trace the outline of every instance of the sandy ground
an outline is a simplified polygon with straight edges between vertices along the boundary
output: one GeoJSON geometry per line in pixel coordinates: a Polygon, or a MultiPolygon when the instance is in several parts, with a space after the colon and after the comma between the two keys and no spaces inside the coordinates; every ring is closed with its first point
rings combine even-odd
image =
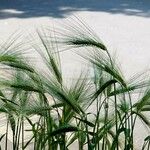
{"type": "MultiPolygon", "coordinates": [[[[68,17],[75,15],[82,18],[100,37],[109,48],[112,53],[117,52],[117,57],[121,65],[122,70],[127,77],[129,77],[137,72],[149,69],[150,67],[150,27],[150,0],[124,0],[126,1],[118,0],[108,0],[110,1],[102,0],[0,0],[0,41],[6,40],[10,35],[16,31],[20,30],[24,33],[31,33],[34,29],[44,25],[55,25],[54,21],[55,22],[63,20],[68,17]]],[[[146,136],[146,132],[139,123],[136,133],[136,137],[137,137],[135,142],[138,150],[142,144],[141,139],[146,136]]],[[[64,70],[69,67],[74,66],[73,68],[76,72],[79,62],[71,62],[73,57],[68,53],[64,54],[64,58],[68,58],[64,62],[65,65],[64,70]]]]}

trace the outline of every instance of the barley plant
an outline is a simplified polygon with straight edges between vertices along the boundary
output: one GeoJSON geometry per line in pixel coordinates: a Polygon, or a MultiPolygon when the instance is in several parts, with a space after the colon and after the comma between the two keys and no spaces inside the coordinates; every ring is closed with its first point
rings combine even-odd
{"type": "MultiPolygon", "coordinates": [[[[1,44],[0,51],[0,99],[1,127],[3,127],[3,131],[0,138],[1,149],[10,150],[26,149],[39,150],[67,150],[71,149],[80,150],[131,150],[135,149],[134,140],[134,133],[136,126],[137,120],[140,120],[149,131],[150,124],[148,116],[150,109],[150,82],[148,73],[136,74],[128,80],[122,74],[115,60],[110,54],[109,50],[99,38],[83,21],[76,18],[68,24],[64,24],[64,28],[51,31],[50,29],[42,29],[42,31],[37,31],[38,44],[32,40],[32,42],[19,42],[19,36],[11,38],[6,42],[1,44]],[[60,53],[67,50],[72,50],[80,56],[88,65],[88,73],[83,71],[74,79],[70,79],[67,85],[64,78],[60,53]],[[44,71],[40,70],[37,65],[32,63],[24,52],[28,50],[24,45],[30,45],[30,49],[39,55],[38,63],[44,62],[44,71]]],[[[146,136],[141,145],[141,150],[150,150],[150,136],[146,136]]]]}

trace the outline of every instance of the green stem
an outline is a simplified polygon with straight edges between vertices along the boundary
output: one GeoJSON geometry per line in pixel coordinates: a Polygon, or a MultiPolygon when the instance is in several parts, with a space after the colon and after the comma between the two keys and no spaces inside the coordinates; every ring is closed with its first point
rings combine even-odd
{"type": "Polygon", "coordinates": [[[6,132],[5,145],[5,150],[7,150],[8,138],[8,128],[9,122],[7,118],[6,132]]]}
{"type": "Polygon", "coordinates": [[[22,150],[24,149],[24,118],[22,116],[22,150]]]}
{"type": "Polygon", "coordinates": [[[19,127],[19,119],[18,117],[17,124],[16,132],[13,134],[16,134],[12,136],[14,136],[13,140],[14,138],[13,146],[13,150],[16,150],[17,148],[17,139],[19,127]]]}
{"type": "Polygon", "coordinates": [[[133,150],[133,135],[134,127],[134,123],[132,111],[132,101],[131,96],[129,91],[128,90],[129,99],[131,111],[131,130],[132,128],[131,132],[131,136],[129,142],[130,140],[130,145],[131,147],[132,145],[131,150],[133,150]]]}
{"type": "MultiPolygon", "coordinates": [[[[116,122],[115,124],[116,126],[115,125],[116,132],[117,134],[118,128],[118,123],[117,110],[117,97],[115,92],[114,96],[115,102],[115,118],[116,122]]],[[[110,61],[112,68],[113,69],[114,69],[113,62],[109,53],[107,49],[106,52],[110,60],[110,61]]],[[[117,149],[118,150],[119,150],[118,139],[118,137],[116,141],[117,149]]],[[[113,87],[114,85],[114,91],[116,91],[116,85],[114,82],[113,87]]],[[[113,76],[113,78],[114,78],[114,77],[113,76]]]]}
{"type": "Polygon", "coordinates": [[[20,121],[19,127],[18,134],[17,144],[16,149],[19,150],[20,137],[21,130],[21,126],[22,122],[20,121]]]}

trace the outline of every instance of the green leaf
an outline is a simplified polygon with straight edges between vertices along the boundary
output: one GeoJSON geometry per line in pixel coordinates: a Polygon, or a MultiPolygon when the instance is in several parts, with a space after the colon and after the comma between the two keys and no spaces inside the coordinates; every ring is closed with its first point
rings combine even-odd
{"type": "Polygon", "coordinates": [[[94,99],[96,99],[99,95],[100,94],[109,86],[117,82],[115,79],[111,79],[113,80],[110,80],[105,83],[98,89],[94,95],[94,99]]]}
{"type": "Polygon", "coordinates": [[[93,127],[95,126],[94,123],[90,122],[90,121],[79,118],[80,117],[72,116],[75,118],[81,121],[82,122],[87,124],[88,126],[93,127]]]}
{"type": "Polygon", "coordinates": [[[91,38],[85,38],[79,37],[75,37],[73,40],[73,38],[67,41],[66,44],[70,45],[81,46],[79,47],[87,46],[99,48],[105,51],[107,50],[106,46],[102,43],[95,40],[91,38]]]}
{"type": "Polygon", "coordinates": [[[62,126],[55,130],[50,133],[49,136],[57,136],[55,135],[60,134],[68,132],[72,132],[76,131],[75,132],[80,130],[77,128],[77,127],[69,125],[65,125],[63,126],[62,126]]]}
{"type": "Polygon", "coordinates": [[[148,136],[143,140],[146,141],[150,141],[150,135],[148,136]]]}
{"type": "Polygon", "coordinates": [[[1,143],[1,141],[4,137],[6,134],[6,133],[2,135],[1,134],[0,141],[1,143]]]}

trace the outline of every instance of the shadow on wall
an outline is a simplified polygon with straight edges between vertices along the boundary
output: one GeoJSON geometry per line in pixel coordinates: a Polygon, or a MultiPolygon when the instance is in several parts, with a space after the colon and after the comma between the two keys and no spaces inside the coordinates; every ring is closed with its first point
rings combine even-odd
{"type": "Polygon", "coordinates": [[[70,14],[74,11],[94,11],[98,12],[98,11],[110,13],[115,14],[121,14],[138,16],[145,17],[150,17],[150,1],[148,0],[123,0],[125,1],[119,0],[108,0],[110,1],[104,0],[0,0],[0,19],[4,19],[16,17],[19,18],[40,17],[48,16],[58,18],[62,18],[70,14]]]}

